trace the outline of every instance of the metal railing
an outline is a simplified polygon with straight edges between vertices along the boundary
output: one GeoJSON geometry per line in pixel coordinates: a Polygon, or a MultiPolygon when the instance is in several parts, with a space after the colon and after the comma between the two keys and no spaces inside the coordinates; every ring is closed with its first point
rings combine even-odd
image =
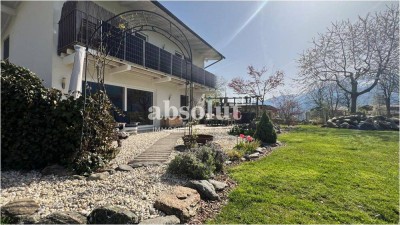
{"type": "Polygon", "coordinates": [[[58,54],[60,54],[68,49],[73,49],[73,45],[77,44],[86,45],[96,28],[101,25],[101,32],[92,40],[99,43],[100,39],[105,40],[103,43],[109,55],[133,63],[184,79],[190,79],[190,67],[192,70],[192,78],[194,82],[213,88],[216,86],[216,76],[213,74],[193,64],[191,67],[190,62],[184,59],[154,45],[138,37],[131,33],[124,32],[116,27],[106,23],[79,10],[75,9],[62,18],[59,22],[58,54]],[[104,35],[109,35],[106,39],[104,35]]]}

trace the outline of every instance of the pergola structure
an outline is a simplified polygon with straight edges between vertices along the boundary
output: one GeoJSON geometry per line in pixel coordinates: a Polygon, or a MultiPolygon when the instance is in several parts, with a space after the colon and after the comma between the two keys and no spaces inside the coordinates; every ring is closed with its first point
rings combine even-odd
{"type": "MultiPolygon", "coordinates": [[[[130,10],[116,15],[104,21],[102,21],[100,25],[95,28],[93,33],[88,37],[86,45],[86,53],[85,85],[84,94],[86,100],[86,86],[88,69],[87,68],[89,55],[95,56],[96,55],[102,54],[105,59],[98,62],[102,63],[106,63],[105,57],[110,54],[110,52],[118,53],[122,41],[125,33],[135,34],[137,32],[144,31],[157,33],[168,39],[177,46],[177,47],[184,55],[186,68],[190,75],[186,77],[185,87],[185,95],[190,98],[188,108],[190,111],[193,107],[193,58],[192,47],[187,36],[180,27],[164,16],[154,12],[145,10],[130,10]]],[[[103,65],[101,69],[97,69],[97,74],[100,83],[104,81],[105,65],[103,65]]],[[[188,132],[190,136],[192,133],[192,126],[188,125],[188,132]]],[[[189,122],[192,121],[191,113],[189,113],[189,122]]]]}

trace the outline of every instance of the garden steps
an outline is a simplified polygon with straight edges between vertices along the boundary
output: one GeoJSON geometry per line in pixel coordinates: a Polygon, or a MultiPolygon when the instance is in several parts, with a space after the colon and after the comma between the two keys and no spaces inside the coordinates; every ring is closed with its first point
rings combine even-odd
{"type": "Polygon", "coordinates": [[[179,139],[184,134],[179,132],[180,133],[172,133],[165,137],[160,139],[157,141],[151,146],[139,155],[129,162],[129,165],[136,167],[151,165],[158,165],[166,163],[168,161],[169,157],[174,149],[177,139],[179,139]]]}

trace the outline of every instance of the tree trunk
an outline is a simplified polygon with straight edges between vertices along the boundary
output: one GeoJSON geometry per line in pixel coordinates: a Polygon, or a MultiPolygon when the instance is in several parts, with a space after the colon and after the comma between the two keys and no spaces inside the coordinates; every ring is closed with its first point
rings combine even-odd
{"type": "Polygon", "coordinates": [[[389,98],[385,98],[386,113],[387,117],[390,117],[391,116],[390,109],[391,104],[390,103],[390,99],[389,98]]]}
{"type": "Polygon", "coordinates": [[[357,90],[357,85],[358,85],[357,81],[354,81],[354,79],[351,83],[352,89],[351,94],[350,98],[351,96],[351,108],[350,112],[351,114],[355,114],[357,111],[357,99],[358,95],[357,90]]]}
{"type": "Polygon", "coordinates": [[[357,97],[359,97],[355,94],[351,94],[351,109],[350,113],[353,114],[357,112],[357,97]]]}

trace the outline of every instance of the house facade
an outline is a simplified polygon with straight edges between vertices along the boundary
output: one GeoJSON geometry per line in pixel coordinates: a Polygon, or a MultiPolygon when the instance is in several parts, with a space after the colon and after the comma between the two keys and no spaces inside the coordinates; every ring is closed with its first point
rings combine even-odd
{"type": "MultiPolygon", "coordinates": [[[[26,67],[38,75],[43,81],[45,86],[56,88],[67,94],[75,56],[74,45],[86,46],[93,38],[93,33],[97,32],[101,35],[112,32],[118,32],[118,25],[106,22],[111,18],[122,13],[130,11],[132,16],[137,16],[142,11],[142,26],[153,19],[152,24],[148,24],[152,29],[135,30],[138,32],[121,32],[122,37],[118,38],[118,51],[114,50],[109,51],[107,58],[108,62],[105,71],[104,82],[106,86],[106,91],[114,105],[130,115],[135,122],[139,122],[143,129],[160,125],[160,121],[147,120],[148,106],[160,106],[161,112],[164,113],[164,102],[168,101],[170,106],[182,107],[188,104],[188,96],[187,82],[189,78],[193,80],[193,101],[195,105],[204,101],[204,94],[214,89],[216,84],[216,76],[204,69],[207,61],[218,61],[224,59],[223,55],[216,50],[158,2],[148,1],[45,1],[2,1],[2,31],[1,35],[2,59],[6,59],[15,64],[26,67]],[[156,32],[161,30],[166,32],[156,32]],[[174,26],[175,30],[170,29],[174,26]]],[[[86,79],[90,87],[95,88],[94,61],[88,60],[88,67],[86,79]]],[[[115,39],[108,39],[106,45],[115,46],[115,39]]]]}

